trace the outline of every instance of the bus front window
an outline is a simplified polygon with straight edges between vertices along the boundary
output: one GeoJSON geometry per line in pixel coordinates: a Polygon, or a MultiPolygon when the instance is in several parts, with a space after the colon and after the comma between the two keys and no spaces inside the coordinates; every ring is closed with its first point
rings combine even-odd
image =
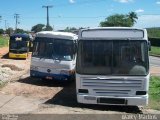
{"type": "Polygon", "coordinates": [[[118,75],[147,75],[148,71],[148,67],[147,48],[147,43],[144,41],[114,41],[113,44],[113,60],[114,58],[113,65],[113,74],[118,75]],[[117,49],[114,49],[115,48],[117,49]]]}
{"type": "Polygon", "coordinates": [[[60,40],[55,40],[54,42],[53,53],[53,57],[56,59],[66,60],[69,61],[73,59],[74,57],[74,49],[73,51],[74,46],[73,41],[69,41],[68,39],[68,41],[60,40]]]}
{"type": "Polygon", "coordinates": [[[148,54],[147,47],[147,42],[143,41],[139,41],[133,40],[135,41],[115,40],[111,41],[107,40],[85,40],[79,42],[79,46],[77,62],[77,72],[81,74],[88,74],[95,75],[93,74],[106,75],[147,75],[149,67],[147,55],[148,54]]]}
{"type": "Polygon", "coordinates": [[[16,50],[23,51],[27,51],[27,42],[25,41],[16,42],[14,41],[15,42],[11,41],[10,44],[10,50],[16,50]]]}
{"type": "Polygon", "coordinates": [[[80,73],[89,74],[111,74],[112,57],[111,50],[112,43],[109,41],[93,41],[87,40],[89,41],[81,41],[79,44],[78,56],[77,61],[77,69],[80,73]]]}
{"type": "MultiPolygon", "coordinates": [[[[50,59],[59,60],[72,61],[70,60],[74,59],[74,45],[73,41],[69,40],[59,40],[53,39],[52,42],[46,42],[42,41],[36,42],[34,43],[33,56],[35,57],[46,58],[50,59]]],[[[45,39],[47,39],[46,37],[45,39]]]]}

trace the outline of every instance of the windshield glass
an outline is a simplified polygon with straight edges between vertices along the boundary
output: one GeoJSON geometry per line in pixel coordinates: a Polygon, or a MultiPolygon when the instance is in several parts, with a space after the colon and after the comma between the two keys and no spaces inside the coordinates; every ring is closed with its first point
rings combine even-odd
{"type": "Polygon", "coordinates": [[[27,51],[28,48],[27,47],[28,42],[24,41],[13,41],[11,42],[10,43],[10,50],[16,50],[27,51]]]}
{"type": "Polygon", "coordinates": [[[96,41],[88,40],[84,41],[84,40],[79,42],[79,47],[77,59],[77,72],[81,74],[85,74],[112,75],[110,74],[119,75],[147,75],[148,73],[148,54],[147,43],[144,41],[132,41],[126,40],[128,41],[123,40],[103,41],[98,40],[96,41]]]}
{"type": "Polygon", "coordinates": [[[47,58],[49,59],[60,60],[64,60],[69,61],[73,59],[74,57],[74,42],[70,40],[65,40],[61,39],[55,40],[57,39],[51,40],[47,41],[49,42],[44,42],[47,40],[45,37],[46,40],[44,41],[42,41],[42,40],[38,42],[38,41],[34,43],[33,57],[47,58]]]}

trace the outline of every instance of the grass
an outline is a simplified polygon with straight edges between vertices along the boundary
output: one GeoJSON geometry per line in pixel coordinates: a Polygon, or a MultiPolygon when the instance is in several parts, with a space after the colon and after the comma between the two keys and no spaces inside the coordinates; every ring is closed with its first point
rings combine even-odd
{"type": "Polygon", "coordinates": [[[156,109],[156,110],[160,110],[160,77],[158,77],[152,76],[150,80],[149,95],[149,108],[156,109]]]}
{"type": "Polygon", "coordinates": [[[149,37],[160,37],[160,28],[148,28],[147,30],[149,37]]]}
{"type": "Polygon", "coordinates": [[[152,46],[151,49],[150,53],[149,51],[150,55],[155,55],[160,56],[160,47],[158,47],[152,46]]]}
{"type": "Polygon", "coordinates": [[[0,47],[3,47],[8,46],[8,42],[9,38],[7,37],[0,36],[0,47]]]}

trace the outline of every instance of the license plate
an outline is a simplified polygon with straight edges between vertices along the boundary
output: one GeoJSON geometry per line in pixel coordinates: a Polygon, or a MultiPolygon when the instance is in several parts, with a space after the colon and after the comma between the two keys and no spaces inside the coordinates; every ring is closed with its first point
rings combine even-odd
{"type": "Polygon", "coordinates": [[[99,98],[98,101],[98,103],[102,103],[111,104],[127,104],[127,101],[125,99],[113,98],[99,98]]]}

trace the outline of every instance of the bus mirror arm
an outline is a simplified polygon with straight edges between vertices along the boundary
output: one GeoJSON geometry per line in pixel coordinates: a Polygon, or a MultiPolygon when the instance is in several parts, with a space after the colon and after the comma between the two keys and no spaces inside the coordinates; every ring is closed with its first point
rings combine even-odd
{"type": "Polygon", "coordinates": [[[152,42],[148,41],[148,46],[150,52],[151,50],[151,43],[152,42]]]}

